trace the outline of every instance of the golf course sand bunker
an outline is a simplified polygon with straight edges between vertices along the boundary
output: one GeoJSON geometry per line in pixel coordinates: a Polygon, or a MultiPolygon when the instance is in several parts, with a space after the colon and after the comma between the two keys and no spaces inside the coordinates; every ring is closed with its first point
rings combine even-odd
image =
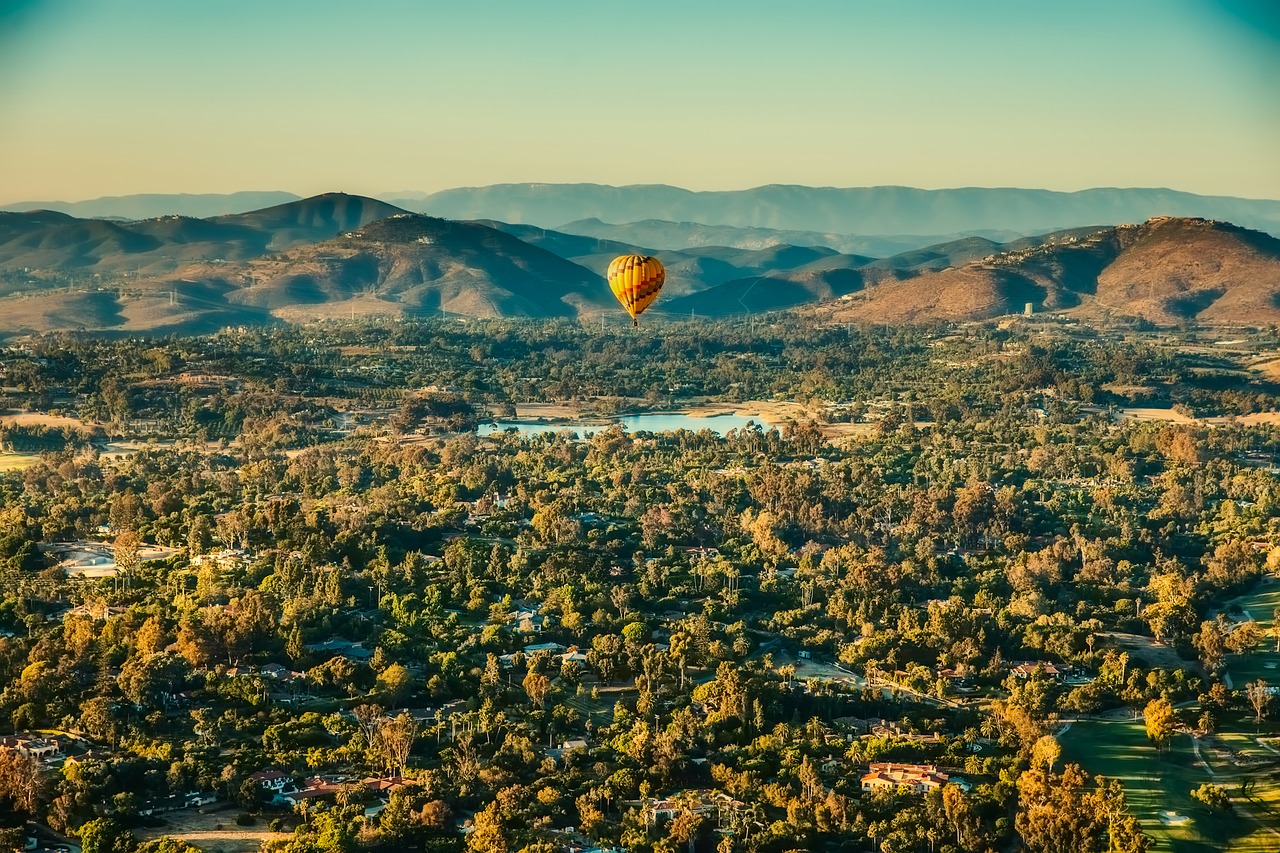
{"type": "Polygon", "coordinates": [[[1161,822],[1166,825],[1175,826],[1183,825],[1189,822],[1190,818],[1169,810],[1160,811],[1159,815],[1161,822]]]}

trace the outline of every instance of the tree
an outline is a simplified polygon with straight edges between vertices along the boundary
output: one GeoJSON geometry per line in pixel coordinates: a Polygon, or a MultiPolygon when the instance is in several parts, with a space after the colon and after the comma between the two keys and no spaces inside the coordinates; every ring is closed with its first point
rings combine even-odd
{"type": "Polygon", "coordinates": [[[1226,637],[1225,644],[1228,650],[1235,654],[1247,654],[1253,652],[1264,637],[1264,632],[1255,621],[1250,620],[1237,625],[1235,629],[1226,637]]]}
{"type": "Polygon", "coordinates": [[[1194,638],[1194,643],[1202,663],[1211,674],[1217,674],[1222,670],[1225,650],[1226,646],[1225,633],[1219,621],[1215,620],[1202,622],[1200,631],[1194,638]]]}
{"type": "Polygon", "coordinates": [[[507,853],[511,848],[508,842],[508,835],[498,803],[495,799],[475,815],[473,831],[467,835],[466,849],[472,853],[507,853]]]}
{"type": "Polygon", "coordinates": [[[379,730],[378,738],[390,773],[403,773],[419,730],[418,722],[407,712],[402,712],[396,718],[385,718],[379,730]]]}
{"type": "Polygon", "coordinates": [[[962,844],[962,835],[966,830],[972,820],[972,808],[967,797],[961,787],[955,784],[948,784],[942,788],[942,800],[945,816],[955,830],[957,846],[962,844]]]}
{"type": "Polygon", "coordinates": [[[1199,801],[1211,810],[1220,811],[1229,811],[1233,808],[1230,797],[1223,787],[1209,783],[1204,783],[1190,792],[1191,797],[1199,801]]]}
{"type": "Polygon", "coordinates": [[[671,822],[668,829],[669,836],[674,842],[686,844],[690,853],[694,851],[696,842],[704,823],[704,818],[695,812],[686,804],[676,815],[671,822]]]}
{"type": "Polygon", "coordinates": [[[358,729],[364,741],[365,749],[373,749],[377,742],[378,732],[382,724],[384,709],[378,704],[362,704],[354,707],[352,713],[356,720],[358,729]]]}
{"type": "Polygon", "coordinates": [[[1272,697],[1271,691],[1266,681],[1260,678],[1248,684],[1246,688],[1246,696],[1255,713],[1255,722],[1260,723],[1267,713],[1272,697]]]}
{"type": "Polygon", "coordinates": [[[411,691],[413,684],[413,678],[407,668],[398,663],[393,663],[385,669],[378,675],[377,682],[379,686],[385,693],[393,705],[399,703],[411,691]]]}
{"type": "Polygon", "coordinates": [[[181,660],[168,653],[163,652],[144,656],[136,656],[125,662],[117,679],[117,685],[128,700],[143,708],[159,708],[164,704],[164,694],[174,692],[181,679],[181,660]]]}
{"type": "Polygon", "coordinates": [[[116,568],[127,589],[141,563],[140,556],[140,550],[141,542],[137,534],[131,530],[125,530],[116,537],[113,548],[116,568]]]}
{"type": "Polygon", "coordinates": [[[1144,711],[1144,717],[1148,736],[1158,751],[1166,747],[1174,731],[1175,721],[1174,710],[1170,702],[1163,698],[1157,698],[1148,703],[1144,711]]]}
{"type": "Polygon", "coordinates": [[[107,698],[98,696],[89,700],[82,705],[80,719],[82,727],[93,737],[114,746],[118,732],[118,726],[113,702],[107,698]]]}
{"type": "Polygon", "coordinates": [[[1061,755],[1061,748],[1057,740],[1051,735],[1047,734],[1038,739],[1033,748],[1031,762],[1032,767],[1038,767],[1052,773],[1057,762],[1061,755]]]}
{"type": "Polygon", "coordinates": [[[83,853],[130,853],[136,846],[136,841],[127,828],[113,818],[94,818],[80,827],[79,836],[83,853]]]}
{"type": "Polygon", "coordinates": [[[551,689],[551,682],[547,677],[534,671],[530,670],[526,675],[522,683],[525,690],[531,702],[538,708],[544,708],[551,689]]]}
{"type": "Polygon", "coordinates": [[[1036,769],[1025,771],[1018,779],[1018,811],[1015,817],[1015,827],[1027,851],[1034,853],[1142,853],[1150,846],[1150,839],[1141,832],[1132,816],[1128,815],[1122,787],[1096,780],[1093,787],[1086,787],[1087,777],[1078,765],[1070,764],[1058,775],[1036,769]]]}
{"type": "Polygon", "coordinates": [[[23,755],[15,750],[0,749],[0,804],[9,803],[11,808],[0,810],[0,814],[6,811],[24,813],[33,817],[48,788],[48,778],[41,764],[34,758],[23,755]]]}

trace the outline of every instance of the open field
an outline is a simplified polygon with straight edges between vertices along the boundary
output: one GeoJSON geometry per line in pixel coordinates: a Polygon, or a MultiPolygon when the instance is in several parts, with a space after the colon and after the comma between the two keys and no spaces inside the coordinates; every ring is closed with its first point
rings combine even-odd
{"type": "Polygon", "coordinates": [[[135,834],[142,840],[167,837],[182,840],[199,847],[209,853],[252,853],[260,848],[263,841],[291,837],[288,833],[271,832],[264,821],[249,827],[236,826],[235,819],[240,810],[233,807],[205,814],[202,810],[190,809],[169,813],[162,816],[167,826],[138,829],[135,834]]]}
{"type": "Polygon", "coordinates": [[[1117,410],[1121,416],[1128,419],[1143,421],[1165,421],[1177,423],[1194,423],[1196,419],[1176,411],[1171,408],[1155,407],[1124,407],[1117,410]]]}
{"type": "Polygon", "coordinates": [[[0,415],[0,424],[8,425],[23,426],[67,427],[85,430],[92,429],[100,425],[85,422],[78,418],[39,412],[12,412],[0,415]]]}
{"type": "Polygon", "coordinates": [[[1212,772],[1197,759],[1196,748],[1188,734],[1176,734],[1168,750],[1159,755],[1147,738],[1143,720],[1077,721],[1062,737],[1063,759],[1081,764],[1089,773],[1122,779],[1130,806],[1146,832],[1156,840],[1151,850],[1190,853],[1229,850],[1239,853],[1258,853],[1280,849],[1280,833],[1273,828],[1276,818],[1271,810],[1280,796],[1280,786],[1265,773],[1256,783],[1253,795],[1257,802],[1237,802],[1237,814],[1214,813],[1190,797],[1190,791],[1206,782],[1215,782],[1227,788],[1234,798],[1238,795],[1241,771],[1227,762],[1211,761],[1212,772]]]}
{"type": "Polygon", "coordinates": [[[1197,664],[1193,661],[1183,660],[1174,648],[1144,635],[1112,631],[1099,634],[1122,651],[1127,652],[1132,660],[1141,660],[1148,666],[1156,666],[1168,669],[1187,668],[1196,668],[1197,664]]]}
{"type": "Polygon", "coordinates": [[[29,454],[5,452],[0,452],[0,473],[12,471],[22,470],[30,466],[39,460],[39,456],[35,454],[29,454]]]}
{"type": "MultiPolygon", "coordinates": [[[[1243,689],[1245,684],[1260,678],[1275,686],[1280,686],[1280,653],[1276,652],[1275,637],[1264,635],[1252,653],[1245,655],[1228,655],[1226,663],[1231,682],[1236,689],[1243,689]]],[[[1224,608],[1228,615],[1238,619],[1252,619],[1265,631],[1269,632],[1274,627],[1273,615],[1280,606],[1280,580],[1273,576],[1269,576],[1247,594],[1232,601],[1224,608]]]]}
{"type": "Polygon", "coordinates": [[[274,309],[270,312],[276,318],[293,323],[303,323],[315,321],[379,317],[399,317],[406,313],[404,305],[383,300],[371,295],[364,295],[342,301],[311,304],[297,304],[274,309]]]}

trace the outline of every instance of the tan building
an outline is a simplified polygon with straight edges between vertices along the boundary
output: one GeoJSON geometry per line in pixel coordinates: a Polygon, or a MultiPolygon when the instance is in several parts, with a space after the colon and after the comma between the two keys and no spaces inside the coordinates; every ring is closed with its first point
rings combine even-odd
{"type": "Polygon", "coordinates": [[[906,789],[915,792],[926,792],[945,785],[951,780],[947,774],[939,772],[935,765],[896,764],[892,763],[871,763],[868,772],[861,777],[861,789],[865,791],[906,789]]]}

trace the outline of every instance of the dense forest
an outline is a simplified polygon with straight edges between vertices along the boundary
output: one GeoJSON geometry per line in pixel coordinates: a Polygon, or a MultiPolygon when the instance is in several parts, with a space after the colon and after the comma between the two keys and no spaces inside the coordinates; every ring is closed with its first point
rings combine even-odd
{"type": "MultiPolygon", "coordinates": [[[[253,830],[270,851],[555,850],[1146,851],[1156,828],[1127,801],[1127,779],[1095,775],[1069,756],[1070,725],[1142,717],[1152,763],[1187,737],[1207,746],[1216,731],[1275,737],[1268,681],[1228,677],[1280,644],[1275,615],[1233,606],[1280,569],[1280,485],[1275,472],[1276,427],[1250,413],[1280,411],[1280,387],[1257,368],[1279,343],[1270,333],[1228,342],[1193,332],[1098,331],[1055,322],[910,329],[777,324],[673,322],[637,331],[529,321],[333,324],[146,340],[46,334],[4,349],[1,447],[28,460],[0,475],[0,727],[0,832],[17,848],[26,834],[75,839],[85,853],[184,850],[171,815],[214,810],[220,827],[253,830]],[[763,400],[801,403],[804,417],[727,431],[475,433],[476,425],[555,401],[591,417],[763,400]],[[82,572],[56,549],[73,542],[110,555],[111,572],[82,572]],[[1139,406],[1166,412],[1158,421],[1125,416],[1139,406]],[[36,755],[35,742],[57,742],[57,759],[36,755]]],[[[1202,803],[1201,840],[1224,850],[1275,823],[1274,760],[1182,794],[1202,803]]]]}

